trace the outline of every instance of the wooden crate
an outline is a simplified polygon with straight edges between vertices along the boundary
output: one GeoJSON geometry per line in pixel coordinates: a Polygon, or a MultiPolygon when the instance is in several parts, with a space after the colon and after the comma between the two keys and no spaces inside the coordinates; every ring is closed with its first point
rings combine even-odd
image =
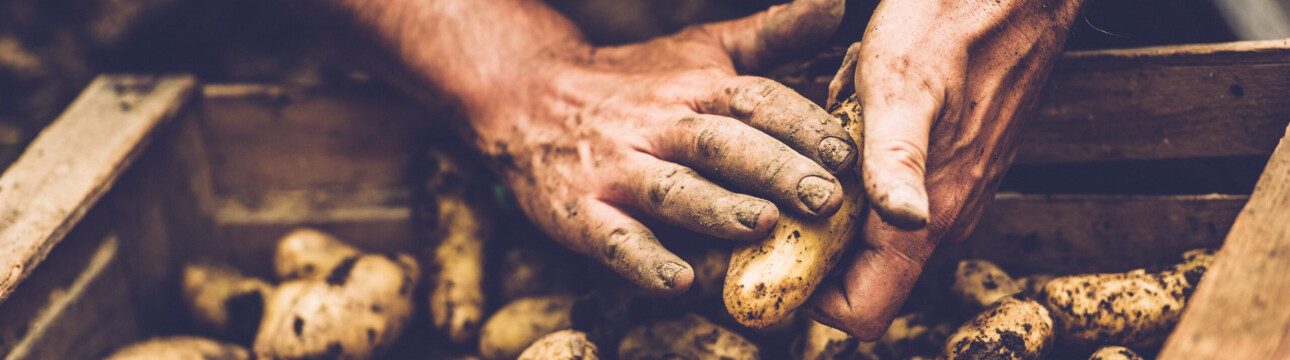
{"type": "MultiPolygon", "coordinates": [[[[176,269],[183,261],[199,256],[226,260],[257,274],[268,274],[270,242],[295,225],[317,226],[374,251],[410,250],[415,244],[410,217],[413,160],[435,118],[444,117],[382,87],[311,88],[250,84],[200,84],[190,76],[113,75],[97,78],[0,179],[0,353],[11,359],[83,359],[99,357],[125,342],[181,330],[186,326],[178,298],[176,269]]],[[[1181,196],[1000,194],[969,241],[940,249],[931,267],[965,257],[983,257],[1017,270],[1063,272],[1129,268],[1167,261],[1187,248],[1226,245],[1211,275],[1202,283],[1164,357],[1201,359],[1236,346],[1260,354],[1290,351],[1290,282],[1282,280],[1290,266],[1289,149],[1274,152],[1290,120],[1290,42],[1284,40],[1066,54],[1052,77],[1036,119],[1024,133],[1017,161],[1028,164],[1065,163],[1126,159],[1180,159],[1222,156],[1273,156],[1255,194],[1203,194],[1181,196]]],[[[794,84],[806,94],[819,94],[823,83],[816,79],[794,84]]]]}

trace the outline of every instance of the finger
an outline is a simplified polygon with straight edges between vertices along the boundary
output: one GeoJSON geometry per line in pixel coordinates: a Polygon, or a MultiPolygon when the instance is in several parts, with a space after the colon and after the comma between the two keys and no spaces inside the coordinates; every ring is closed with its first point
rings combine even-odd
{"type": "MultiPolygon", "coordinates": [[[[856,78],[860,102],[864,108],[865,134],[862,168],[866,192],[883,220],[904,229],[917,229],[926,226],[928,219],[928,199],[925,186],[925,166],[930,131],[942,104],[943,91],[939,80],[901,56],[874,57],[877,61],[862,62],[856,78]]],[[[860,51],[866,60],[868,48],[865,44],[860,51]]]]}
{"type": "Polygon", "coordinates": [[[766,235],[778,219],[778,209],[768,201],[745,195],[733,193],[705,179],[689,168],[645,155],[639,154],[641,158],[632,163],[642,164],[637,170],[626,172],[620,183],[629,189],[640,209],[655,217],[696,232],[727,239],[756,240],[766,235]]]}
{"type": "Polygon", "coordinates": [[[809,316],[824,324],[843,330],[864,341],[871,341],[881,337],[909,294],[934,246],[928,239],[928,229],[910,231],[902,230],[880,222],[876,213],[870,212],[863,235],[871,247],[860,252],[856,259],[839,276],[819,286],[804,308],[809,316]]]}
{"type": "Polygon", "coordinates": [[[858,42],[849,46],[843,58],[842,64],[832,80],[830,82],[828,88],[828,95],[825,108],[831,111],[835,105],[851,95],[854,91],[856,69],[858,62],[860,43],[858,42]]]}
{"type": "Polygon", "coordinates": [[[702,29],[713,35],[730,56],[740,70],[753,71],[764,69],[777,63],[794,54],[801,54],[818,47],[829,39],[841,21],[845,10],[845,0],[797,0],[789,4],[775,6],[765,11],[739,19],[703,25],[702,29]]]}
{"type": "Polygon", "coordinates": [[[598,200],[582,200],[569,206],[566,220],[559,223],[563,231],[562,237],[573,242],[571,248],[603,263],[628,280],[647,290],[660,293],[675,294],[688,290],[694,276],[692,267],[660,244],[652,232],[643,225],[618,209],[598,200]]]}
{"type": "Polygon", "coordinates": [[[815,104],[783,85],[768,79],[757,77],[735,77],[724,80],[715,87],[716,91],[706,95],[709,100],[700,102],[700,112],[731,117],[745,121],[754,128],[765,132],[822,165],[834,174],[850,169],[858,155],[857,147],[843,127],[841,122],[815,104]]]}
{"type": "MultiPolygon", "coordinates": [[[[812,160],[793,150],[783,143],[735,119],[711,115],[693,115],[681,119],[662,129],[659,135],[659,154],[663,159],[684,164],[742,189],[749,189],[782,205],[790,207],[799,213],[810,215],[830,215],[840,208],[843,194],[841,185],[836,178],[812,160]]],[[[764,235],[775,222],[771,221],[765,228],[758,227],[758,234],[764,235]]]]}

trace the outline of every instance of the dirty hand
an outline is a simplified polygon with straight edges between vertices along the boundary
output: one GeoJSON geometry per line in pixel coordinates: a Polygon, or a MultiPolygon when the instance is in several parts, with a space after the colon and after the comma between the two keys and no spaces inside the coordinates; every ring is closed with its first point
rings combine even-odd
{"type": "Polygon", "coordinates": [[[571,249],[601,261],[631,281],[647,289],[667,293],[685,291],[693,279],[693,269],[661,244],[646,224],[666,223],[721,238],[749,241],[765,236],[783,211],[818,216],[833,214],[841,205],[841,186],[833,174],[851,168],[858,152],[840,123],[819,107],[784,86],[763,78],[737,75],[737,71],[762,68],[777,56],[826,39],[841,19],[843,0],[802,0],[742,19],[690,27],[675,35],[619,47],[593,47],[579,40],[551,44],[527,57],[518,56],[505,64],[517,71],[499,87],[491,87],[484,96],[466,97],[465,105],[479,148],[490,158],[528,216],[546,232],[571,249]]]}
{"type": "Polygon", "coordinates": [[[867,341],[881,336],[908,294],[924,263],[942,239],[959,240],[970,232],[1014,156],[1015,135],[1032,108],[1083,0],[884,0],[874,12],[861,44],[853,45],[837,77],[830,84],[830,104],[849,94],[852,84],[863,108],[865,123],[861,162],[865,191],[873,206],[861,232],[865,245],[855,258],[816,292],[807,311],[816,319],[867,341]]]}

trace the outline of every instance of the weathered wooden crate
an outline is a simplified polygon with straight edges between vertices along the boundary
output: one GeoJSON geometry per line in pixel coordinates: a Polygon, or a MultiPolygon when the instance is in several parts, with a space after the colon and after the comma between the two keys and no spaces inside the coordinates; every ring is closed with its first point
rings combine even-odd
{"type": "MultiPolygon", "coordinates": [[[[415,243],[410,216],[413,160],[436,114],[382,87],[304,88],[267,85],[201,84],[189,76],[101,76],[36,140],[0,180],[0,352],[13,359],[86,359],[99,357],[122,343],[183,329],[175,271],[183,261],[199,256],[226,260],[258,274],[268,274],[271,241],[291,227],[311,224],[375,251],[410,250],[415,243]]],[[[931,267],[964,257],[982,257],[1021,271],[1066,272],[1127,269],[1171,260],[1188,248],[1226,246],[1162,356],[1169,358],[1213,358],[1213,354],[1249,351],[1246,360],[1290,352],[1290,190],[1290,144],[1274,153],[1290,119],[1290,40],[1106,51],[1067,54],[1052,77],[1037,117],[1023,135],[1018,160],[1022,164],[1272,155],[1255,194],[1117,195],[1000,194],[969,241],[940,249],[931,267]]],[[[820,95],[822,82],[810,80],[795,85],[805,93],[820,95]]]]}

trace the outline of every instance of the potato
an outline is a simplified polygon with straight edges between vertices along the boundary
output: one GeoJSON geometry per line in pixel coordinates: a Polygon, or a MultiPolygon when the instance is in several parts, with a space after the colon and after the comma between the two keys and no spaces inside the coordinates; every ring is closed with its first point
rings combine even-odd
{"type": "MultiPolygon", "coordinates": [[[[809,218],[790,213],[781,213],[778,223],[766,239],[737,247],[732,255],[723,293],[727,310],[740,323],[748,327],[759,328],[779,322],[804,302],[838,261],[855,234],[857,221],[866,209],[858,167],[855,173],[837,174],[844,190],[843,202],[837,213],[828,218],[809,218]]],[[[862,123],[858,102],[851,98],[832,114],[849,130],[857,144],[862,142],[862,123]]]]}
{"type": "Polygon", "coordinates": [[[953,324],[937,321],[922,313],[916,313],[903,314],[894,319],[883,336],[873,343],[871,352],[878,358],[898,358],[902,359],[918,356],[934,357],[938,352],[939,347],[943,345],[956,328],[953,324]]]}
{"type": "Polygon", "coordinates": [[[489,360],[513,359],[538,339],[553,332],[570,328],[573,307],[578,300],[575,296],[561,295],[518,299],[504,306],[491,316],[483,326],[480,332],[479,350],[482,357],[489,360]]]}
{"type": "Polygon", "coordinates": [[[1091,355],[1090,360],[1143,360],[1143,358],[1131,350],[1127,348],[1119,346],[1109,346],[1101,348],[1091,355]]]}
{"type": "Polygon", "coordinates": [[[585,333],[573,330],[561,330],[542,337],[532,344],[519,355],[518,360],[595,360],[599,359],[597,346],[589,341],[585,333]]]}
{"type": "Polygon", "coordinates": [[[952,287],[952,292],[967,309],[974,312],[984,309],[999,299],[1021,292],[1022,288],[1005,272],[993,263],[985,260],[973,259],[960,261],[957,266],[952,287]]]}
{"type": "Polygon", "coordinates": [[[1212,251],[1194,250],[1184,254],[1184,262],[1155,273],[1140,269],[1124,273],[1094,274],[1059,277],[1048,282],[1044,287],[1043,302],[1051,311],[1059,329],[1060,341],[1074,346],[1121,345],[1133,348],[1152,348],[1161,345],[1179,319],[1188,299],[1213,258],[1212,251]]]}
{"type": "Polygon", "coordinates": [[[1036,301],[1008,297],[999,300],[983,312],[962,325],[951,335],[944,348],[941,357],[947,360],[964,359],[1021,359],[1032,360],[1042,358],[1049,350],[1053,342],[1053,321],[1048,311],[1036,301]]]}
{"type": "Polygon", "coordinates": [[[222,343],[209,339],[191,336],[173,336],[169,337],[156,338],[129,345],[118,350],[104,359],[109,360],[246,360],[251,358],[250,353],[240,346],[232,344],[222,343]]]}
{"type": "Polygon", "coordinates": [[[844,332],[812,320],[808,320],[805,331],[795,342],[793,354],[795,360],[840,360],[845,359],[868,360],[879,360],[872,352],[873,343],[862,343],[844,332]],[[859,349],[862,345],[866,349],[859,349]]]}
{"type": "Polygon", "coordinates": [[[1015,279],[1016,284],[1021,288],[1021,294],[1025,297],[1033,299],[1039,298],[1045,285],[1057,276],[1050,274],[1034,274],[1015,279]]]}
{"type": "Polygon", "coordinates": [[[332,269],[346,259],[359,255],[360,251],[329,234],[312,228],[301,227],[293,230],[279,240],[273,261],[275,274],[280,280],[301,279],[319,279],[330,274],[332,269]]]}
{"type": "Polygon", "coordinates": [[[254,337],[260,325],[264,312],[265,300],[272,290],[272,286],[262,280],[245,276],[231,267],[207,263],[195,263],[185,265],[181,283],[184,298],[191,317],[198,324],[208,330],[239,342],[249,343],[254,337]]]}
{"type": "Polygon", "coordinates": [[[623,338],[618,347],[618,359],[623,360],[674,359],[760,359],[760,351],[757,346],[734,332],[714,324],[698,315],[690,313],[678,319],[656,321],[633,329],[623,338]]]}
{"type": "Polygon", "coordinates": [[[483,288],[484,266],[484,248],[491,235],[492,219],[480,186],[489,186],[488,182],[481,180],[482,174],[475,168],[466,166],[449,152],[442,149],[432,149],[427,153],[428,172],[419,206],[418,216],[427,246],[425,250],[426,260],[434,270],[429,276],[432,287],[427,301],[434,327],[454,343],[463,344],[476,336],[483,319],[485,303],[483,288]]]}
{"type": "Polygon", "coordinates": [[[394,343],[410,321],[412,314],[412,290],[421,274],[415,262],[410,256],[363,255],[342,260],[323,280],[302,279],[289,281],[280,285],[269,300],[263,322],[254,343],[256,358],[272,359],[331,358],[366,359],[381,353],[394,343]]]}

